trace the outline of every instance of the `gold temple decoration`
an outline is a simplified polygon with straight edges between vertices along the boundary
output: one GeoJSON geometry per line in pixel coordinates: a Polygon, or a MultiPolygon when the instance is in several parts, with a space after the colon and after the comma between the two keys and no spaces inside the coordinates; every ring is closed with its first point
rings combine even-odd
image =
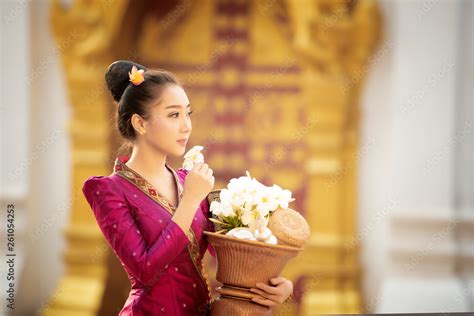
{"type": "Polygon", "coordinates": [[[370,56],[374,51],[381,35],[381,19],[375,1],[286,0],[291,26],[293,47],[304,68],[301,78],[301,82],[304,88],[302,99],[308,110],[308,115],[316,120],[316,124],[308,133],[307,138],[309,154],[304,166],[309,180],[305,209],[307,218],[310,223],[312,235],[304,254],[293,263],[288,272],[290,276],[297,272],[305,274],[305,279],[301,288],[302,296],[300,307],[300,315],[311,315],[315,313],[359,313],[363,311],[363,305],[360,285],[361,271],[359,260],[359,241],[357,237],[357,166],[359,154],[359,99],[366,74],[370,68],[370,56]]]}
{"type": "MultiPolygon", "coordinates": [[[[109,94],[104,85],[104,75],[106,67],[113,59],[116,52],[130,45],[126,40],[132,36],[123,31],[124,20],[133,23],[134,7],[129,5],[127,1],[88,1],[84,0],[66,1],[52,0],[50,4],[50,18],[52,30],[57,43],[57,52],[62,62],[72,115],[69,124],[69,133],[71,141],[72,174],[71,193],[72,198],[70,220],[64,232],[67,244],[64,255],[65,271],[49,301],[42,305],[40,311],[43,315],[96,315],[100,313],[106,314],[110,300],[106,294],[108,288],[115,290],[115,299],[123,299],[126,289],[121,291],[115,282],[125,279],[112,257],[91,211],[81,191],[84,180],[93,175],[109,175],[112,171],[111,148],[112,150],[110,130],[113,126],[109,94]]],[[[140,7],[137,3],[135,8],[140,7]]]]}
{"type": "MultiPolygon", "coordinates": [[[[117,313],[129,291],[129,283],[102,236],[88,205],[80,192],[84,180],[89,176],[110,174],[118,141],[116,136],[112,102],[102,80],[108,63],[116,59],[131,59],[150,67],[158,67],[173,71],[184,85],[193,106],[193,134],[190,145],[199,144],[206,148],[206,160],[213,167],[216,178],[215,188],[222,188],[230,178],[244,175],[246,170],[265,184],[276,183],[291,190],[297,199],[291,207],[302,212],[310,224],[312,235],[304,251],[288,265],[283,275],[295,283],[294,299],[277,310],[278,315],[311,315],[321,313],[355,313],[363,311],[359,282],[361,275],[356,229],[357,163],[359,144],[359,98],[372,54],[380,36],[380,18],[376,3],[371,0],[294,0],[278,1],[222,0],[187,0],[168,2],[114,0],[100,1],[77,0],[68,2],[51,0],[51,21],[65,73],[72,114],[70,125],[73,164],[72,203],[70,221],[65,231],[67,246],[64,257],[66,270],[49,302],[43,309],[43,315],[104,315],[117,313]]],[[[170,162],[181,163],[181,158],[170,162]]]]}

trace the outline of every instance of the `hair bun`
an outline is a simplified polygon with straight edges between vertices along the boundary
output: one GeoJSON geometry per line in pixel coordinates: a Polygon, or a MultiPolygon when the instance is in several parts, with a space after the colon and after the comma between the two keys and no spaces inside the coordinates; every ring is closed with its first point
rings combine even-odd
{"type": "Polygon", "coordinates": [[[140,64],[125,60],[119,60],[110,64],[105,75],[105,79],[107,87],[113,97],[115,101],[119,102],[125,90],[130,83],[128,74],[131,70],[134,65],[139,69],[148,70],[147,68],[140,64]]]}

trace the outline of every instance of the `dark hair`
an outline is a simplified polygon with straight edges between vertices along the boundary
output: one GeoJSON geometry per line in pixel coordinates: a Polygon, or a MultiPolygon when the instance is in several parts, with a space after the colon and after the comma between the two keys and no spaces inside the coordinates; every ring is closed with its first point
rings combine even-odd
{"type": "Polygon", "coordinates": [[[117,123],[119,132],[126,140],[133,141],[136,137],[134,128],[131,123],[131,117],[136,113],[144,118],[148,118],[148,106],[151,101],[158,98],[163,88],[168,85],[181,85],[175,76],[170,72],[159,69],[149,69],[137,63],[131,61],[119,60],[110,64],[105,75],[106,85],[115,101],[118,102],[117,123]],[[145,70],[144,75],[144,82],[138,85],[133,85],[129,80],[129,73],[133,66],[145,70]]]}

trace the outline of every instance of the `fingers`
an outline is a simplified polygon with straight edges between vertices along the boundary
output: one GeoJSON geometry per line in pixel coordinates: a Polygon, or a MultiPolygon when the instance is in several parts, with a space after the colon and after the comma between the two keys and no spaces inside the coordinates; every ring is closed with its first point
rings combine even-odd
{"type": "Polygon", "coordinates": [[[255,297],[251,300],[261,305],[267,306],[269,307],[273,307],[278,305],[277,303],[271,300],[257,297],[255,297]]]}
{"type": "Polygon", "coordinates": [[[280,294],[280,290],[275,287],[271,286],[261,283],[257,283],[256,287],[270,294],[274,294],[276,295],[280,294]]]}
{"type": "Polygon", "coordinates": [[[213,177],[211,174],[210,178],[211,188],[211,190],[213,186],[214,188],[215,180],[214,175],[213,177]]]}
{"type": "Polygon", "coordinates": [[[210,169],[208,164],[204,163],[197,163],[193,165],[192,171],[194,171],[200,173],[206,174],[209,169],[210,169]]]}
{"type": "Polygon", "coordinates": [[[270,294],[258,289],[252,288],[250,291],[259,295],[264,299],[268,299],[275,302],[280,303],[283,301],[281,297],[276,295],[270,294]]]}
{"type": "Polygon", "coordinates": [[[204,163],[203,163],[200,168],[199,171],[203,173],[206,173],[209,168],[208,164],[204,163]]]}
{"type": "Polygon", "coordinates": [[[213,174],[213,170],[207,165],[209,164],[203,163],[198,170],[198,171],[204,175],[205,175],[209,178],[212,178],[213,174]]]}
{"type": "Polygon", "coordinates": [[[203,173],[205,174],[209,168],[208,164],[204,163],[196,163],[193,168],[196,172],[203,173]]]}
{"type": "Polygon", "coordinates": [[[286,279],[282,277],[277,277],[270,279],[270,281],[273,285],[277,285],[286,281],[286,279]]]}
{"type": "Polygon", "coordinates": [[[204,163],[195,163],[192,168],[191,170],[194,171],[199,171],[200,169],[204,163]]]}
{"type": "Polygon", "coordinates": [[[208,164],[204,163],[195,163],[191,171],[195,174],[200,176],[202,178],[209,182],[212,187],[214,186],[215,179],[213,176],[213,171],[209,166],[208,164]]]}

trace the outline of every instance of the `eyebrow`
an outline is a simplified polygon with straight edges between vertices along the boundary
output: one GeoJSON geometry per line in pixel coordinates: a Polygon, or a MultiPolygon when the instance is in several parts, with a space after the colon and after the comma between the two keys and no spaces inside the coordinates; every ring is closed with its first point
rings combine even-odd
{"type": "MultiPolygon", "coordinates": [[[[170,105],[166,107],[165,108],[165,109],[172,108],[181,108],[181,106],[179,105],[170,105]]],[[[185,107],[189,108],[191,105],[192,104],[189,104],[185,107]]]]}

